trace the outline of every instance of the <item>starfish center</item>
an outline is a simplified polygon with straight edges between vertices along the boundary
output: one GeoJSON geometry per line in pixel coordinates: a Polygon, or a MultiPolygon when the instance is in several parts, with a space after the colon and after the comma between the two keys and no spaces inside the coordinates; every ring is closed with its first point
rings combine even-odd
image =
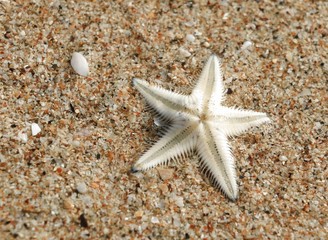
{"type": "Polygon", "coordinates": [[[202,122],[206,121],[208,118],[207,114],[204,113],[199,116],[199,121],[202,122]]]}

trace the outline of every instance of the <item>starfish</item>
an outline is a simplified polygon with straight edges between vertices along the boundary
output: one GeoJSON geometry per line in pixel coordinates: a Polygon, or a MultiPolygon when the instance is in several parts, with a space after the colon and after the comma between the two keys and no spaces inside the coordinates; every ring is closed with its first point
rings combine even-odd
{"type": "Polygon", "coordinates": [[[142,155],[132,168],[132,172],[143,171],[161,164],[166,164],[171,160],[178,160],[182,157],[186,156],[195,150],[200,160],[200,168],[209,179],[213,186],[222,191],[230,200],[235,201],[238,197],[237,176],[236,178],[235,161],[228,141],[228,137],[237,135],[251,128],[270,121],[265,113],[251,111],[234,108],[229,108],[221,105],[224,99],[224,89],[222,80],[221,65],[219,58],[215,55],[211,55],[204,68],[196,85],[189,96],[169,91],[158,86],[153,86],[143,80],[134,77],[133,81],[134,85],[145,98],[147,102],[156,113],[160,120],[168,123],[164,133],[160,139],[147,151],[142,155]]]}

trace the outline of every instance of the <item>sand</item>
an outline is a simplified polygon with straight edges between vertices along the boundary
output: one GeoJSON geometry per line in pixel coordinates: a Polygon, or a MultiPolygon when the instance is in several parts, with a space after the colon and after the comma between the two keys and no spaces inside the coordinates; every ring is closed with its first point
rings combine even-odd
{"type": "Polygon", "coordinates": [[[0,0],[0,239],[255,239],[325,239],[328,234],[327,178],[328,120],[328,63],[328,4],[324,1],[165,1],[51,1],[0,0]],[[236,161],[240,198],[235,202],[230,202],[222,193],[211,186],[198,167],[196,155],[191,155],[181,165],[173,164],[134,174],[130,172],[131,166],[158,136],[159,129],[154,122],[154,115],[147,108],[143,98],[132,85],[132,77],[138,77],[171,90],[189,93],[197,80],[204,63],[211,54],[221,57],[225,88],[228,93],[224,104],[266,113],[273,119],[271,124],[262,126],[230,140],[236,161]],[[76,74],[70,65],[73,52],[81,52],[89,62],[90,74],[86,77],[76,74]],[[33,136],[31,130],[32,124],[42,130],[33,136]]]}

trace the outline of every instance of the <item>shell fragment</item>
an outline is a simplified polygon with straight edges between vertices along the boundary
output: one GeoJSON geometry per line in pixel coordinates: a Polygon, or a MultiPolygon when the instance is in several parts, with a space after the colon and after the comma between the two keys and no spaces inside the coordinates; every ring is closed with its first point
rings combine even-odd
{"type": "Polygon", "coordinates": [[[34,123],[32,123],[31,126],[32,136],[34,136],[41,132],[41,129],[38,124],[34,123]]]}

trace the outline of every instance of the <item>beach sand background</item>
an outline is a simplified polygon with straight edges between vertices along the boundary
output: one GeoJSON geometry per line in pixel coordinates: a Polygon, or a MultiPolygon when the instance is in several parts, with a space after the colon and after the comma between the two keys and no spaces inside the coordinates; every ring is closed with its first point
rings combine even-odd
{"type": "Polygon", "coordinates": [[[325,239],[328,233],[327,140],[328,99],[327,94],[328,4],[324,1],[82,1],[14,1],[0,0],[0,239],[234,239],[325,239]],[[224,104],[267,113],[272,120],[272,124],[264,125],[230,140],[236,161],[240,198],[235,202],[231,202],[210,185],[197,166],[197,158],[193,154],[180,165],[174,164],[135,174],[130,173],[131,166],[158,136],[159,129],[154,123],[154,116],[147,109],[143,98],[132,85],[132,77],[138,77],[163,87],[188,94],[197,80],[205,61],[213,53],[221,58],[225,89],[229,90],[224,104]],[[73,52],[81,52],[89,62],[90,74],[86,77],[78,76],[69,64],[73,52]],[[31,133],[31,123],[39,124],[41,132],[34,137],[31,133]]]}

